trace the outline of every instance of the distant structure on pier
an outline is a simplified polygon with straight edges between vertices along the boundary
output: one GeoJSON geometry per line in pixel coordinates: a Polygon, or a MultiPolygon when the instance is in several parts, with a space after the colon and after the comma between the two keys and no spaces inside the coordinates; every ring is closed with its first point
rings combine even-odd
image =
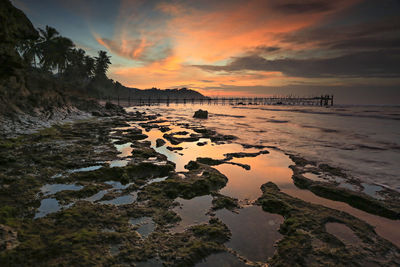
{"type": "Polygon", "coordinates": [[[284,97],[223,97],[187,98],[168,98],[170,97],[162,98],[158,97],[136,98],[109,98],[103,100],[107,101],[111,101],[123,106],[142,106],[180,104],[187,105],[185,104],[216,105],[286,105],[309,106],[333,106],[334,95],[322,95],[321,96],[311,97],[294,97],[290,96],[284,97]]]}

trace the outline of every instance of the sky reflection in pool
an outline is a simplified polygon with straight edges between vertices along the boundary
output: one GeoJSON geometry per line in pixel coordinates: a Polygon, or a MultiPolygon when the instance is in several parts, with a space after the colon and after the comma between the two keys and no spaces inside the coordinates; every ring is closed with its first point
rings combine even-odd
{"type": "Polygon", "coordinates": [[[209,216],[205,215],[211,207],[212,203],[212,196],[208,195],[197,197],[187,200],[180,198],[175,199],[181,205],[172,209],[180,216],[182,220],[180,221],[178,225],[170,229],[173,232],[181,232],[190,226],[203,223],[207,223],[209,220],[209,216]]]}
{"type": "Polygon", "coordinates": [[[247,267],[250,265],[247,265],[238,259],[238,258],[231,254],[227,252],[219,252],[221,253],[212,254],[204,259],[205,260],[195,265],[197,267],[211,267],[215,266],[222,267],[247,267]]]}
{"type": "Polygon", "coordinates": [[[55,198],[46,198],[41,201],[41,204],[36,213],[34,217],[35,219],[44,217],[49,214],[61,210],[61,206],[55,198]]]}
{"type": "Polygon", "coordinates": [[[153,232],[155,228],[155,224],[151,217],[141,217],[139,218],[133,218],[129,220],[129,223],[133,224],[138,226],[138,229],[136,230],[143,238],[147,238],[147,236],[153,232]]]}
{"type": "Polygon", "coordinates": [[[66,190],[75,190],[73,191],[79,190],[83,188],[83,186],[72,184],[46,184],[40,188],[41,192],[45,195],[49,195],[54,194],[61,191],[66,190]]]}
{"type": "Polygon", "coordinates": [[[216,216],[226,224],[231,231],[232,235],[231,239],[225,245],[235,250],[241,255],[252,261],[265,261],[274,254],[275,250],[274,244],[283,236],[278,231],[281,223],[283,223],[283,217],[279,215],[265,212],[258,206],[250,206],[239,210],[238,214],[232,212],[225,209],[216,212],[216,216]]]}

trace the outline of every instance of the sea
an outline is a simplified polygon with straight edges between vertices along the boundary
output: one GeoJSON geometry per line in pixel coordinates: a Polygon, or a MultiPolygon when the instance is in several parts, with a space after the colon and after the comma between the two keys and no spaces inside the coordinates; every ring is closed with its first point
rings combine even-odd
{"type": "Polygon", "coordinates": [[[230,105],[212,105],[173,104],[168,106],[164,105],[138,108],[138,109],[158,113],[173,120],[192,123],[197,122],[220,133],[234,135],[239,138],[238,142],[255,145],[275,146],[285,152],[303,157],[308,160],[324,163],[344,169],[347,174],[366,183],[375,184],[400,191],[400,106],[362,106],[336,105],[332,107],[306,106],[280,106],[248,105],[244,106],[230,105]],[[199,109],[208,110],[209,118],[205,120],[192,119],[194,112],[199,109]]]}

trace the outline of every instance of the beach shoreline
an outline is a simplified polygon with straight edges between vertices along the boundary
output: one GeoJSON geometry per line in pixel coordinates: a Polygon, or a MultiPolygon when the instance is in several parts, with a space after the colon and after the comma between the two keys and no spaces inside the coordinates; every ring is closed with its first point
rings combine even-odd
{"type": "MultiPolygon", "coordinates": [[[[352,204],[354,196],[368,204],[356,207],[360,209],[377,208],[366,210],[384,216],[398,218],[398,196],[393,192],[392,201],[376,199],[365,194],[338,187],[334,184],[310,180],[305,173],[325,172],[348,178],[339,169],[323,165],[285,154],[276,148],[249,143],[244,144],[236,137],[218,132],[203,125],[205,121],[200,119],[191,123],[182,120],[181,116],[171,117],[157,115],[157,111],[149,109],[139,111],[132,108],[125,115],[108,117],[92,117],[76,122],[56,125],[38,132],[4,140],[1,144],[3,152],[1,156],[5,168],[2,177],[2,210],[10,210],[0,224],[10,227],[6,249],[1,255],[4,260],[15,263],[16,258],[30,251],[36,255],[42,253],[33,247],[23,250],[35,235],[44,233],[46,226],[55,231],[46,231],[50,241],[59,236],[69,236],[71,231],[82,231],[87,223],[92,226],[93,238],[104,240],[93,248],[102,255],[96,261],[101,264],[112,263],[151,261],[172,265],[182,264],[191,266],[205,258],[205,264],[213,265],[213,258],[206,257],[213,253],[225,251],[234,256],[231,260],[258,266],[267,262],[273,265],[308,258],[329,263],[332,257],[324,254],[322,248],[335,247],[343,260],[349,262],[373,261],[387,264],[398,262],[399,248],[377,235],[371,226],[351,215],[295,198],[286,189],[276,190],[276,185],[268,184],[263,185],[263,192],[257,193],[256,202],[229,196],[231,174],[222,174],[218,165],[224,166],[231,161],[238,165],[228,168],[238,168],[250,174],[258,168],[254,160],[270,161],[269,157],[291,157],[292,166],[293,176],[284,176],[299,187],[328,198],[327,189],[331,188],[336,196],[343,196],[338,200],[352,204]],[[268,231],[279,231],[283,236],[270,244],[277,242],[277,249],[269,256],[249,251],[235,244],[239,228],[230,228],[224,223],[230,210],[239,215],[258,204],[266,211],[252,210],[253,217],[275,213],[285,216],[284,223],[277,216],[275,224],[266,225],[268,231]],[[200,201],[200,196],[212,196],[206,207],[204,221],[192,222],[177,232],[170,232],[178,225],[186,225],[185,209],[190,213],[191,201],[200,201]],[[342,224],[348,227],[362,249],[353,247],[347,239],[341,240],[335,231],[342,224]],[[226,154],[224,161],[212,159],[206,161],[190,156],[201,148],[209,155],[221,147],[218,158],[226,154]],[[302,240],[323,240],[319,247],[311,250],[304,244],[288,243],[291,239],[302,240]],[[295,210],[300,214],[314,210],[305,223],[292,225],[292,221],[298,220],[295,210]],[[328,222],[341,223],[332,225],[334,232],[328,233],[323,226],[328,222]],[[168,143],[156,148],[156,140],[160,136],[168,143]],[[68,227],[52,224],[70,218],[68,227]],[[197,240],[201,250],[184,240],[197,240]],[[164,150],[168,145],[172,147],[182,147],[182,150],[164,150]],[[88,213],[92,214],[90,221],[80,222],[88,213]],[[311,226],[315,227],[312,235],[304,231],[311,226]],[[143,232],[141,225],[148,225],[150,232],[143,232]],[[186,199],[190,202],[176,202],[176,197],[186,199]],[[292,259],[286,258],[288,251],[294,254],[292,259]],[[289,217],[286,205],[290,205],[292,210],[289,217]],[[228,190],[223,190],[227,195],[222,195],[220,190],[227,186],[228,190]],[[135,217],[133,226],[129,226],[129,220],[135,217]],[[28,152],[27,145],[35,148],[28,152]],[[352,258],[345,256],[350,250],[352,258]],[[228,210],[227,215],[218,210],[228,210]],[[138,244],[147,250],[139,249],[138,244]],[[200,146],[197,142],[206,142],[200,146]]],[[[72,246],[67,255],[50,254],[47,259],[70,263],[82,257],[80,253],[74,254],[72,246]]],[[[81,239],[77,244],[94,245],[92,237],[81,239]]],[[[26,261],[16,260],[22,265],[35,263],[36,257],[32,256],[26,261]]],[[[42,249],[47,251],[49,243],[45,243],[42,249]]],[[[286,164],[281,169],[291,171],[286,164]]],[[[70,246],[62,242],[56,246],[70,246]]],[[[90,249],[86,253],[96,253],[90,249]]]]}

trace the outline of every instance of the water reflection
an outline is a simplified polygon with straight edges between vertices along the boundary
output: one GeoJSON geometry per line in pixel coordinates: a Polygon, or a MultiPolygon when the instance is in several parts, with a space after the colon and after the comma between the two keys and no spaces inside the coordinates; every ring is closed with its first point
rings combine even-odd
{"type": "MultiPolygon", "coordinates": [[[[194,160],[198,157],[209,157],[215,159],[225,159],[224,154],[230,152],[257,152],[257,149],[244,149],[242,145],[236,144],[215,144],[210,142],[210,139],[204,138],[200,138],[198,142],[207,143],[202,146],[198,146],[196,142],[184,142],[178,145],[172,145],[168,140],[164,140],[168,143],[161,147],[156,147],[156,140],[159,138],[163,138],[163,133],[157,129],[153,129],[146,133],[149,136],[147,140],[150,140],[154,149],[159,153],[166,155],[168,159],[176,164],[176,171],[187,171],[184,167],[190,160],[194,160]],[[167,149],[167,146],[176,147],[181,147],[184,149],[178,152],[180,153],[173,152],[167,149]]],[[[191,131],[188,133],[194,133],[193,131],[177,126],[173,128],[173,132],[184,130],[191,131]]]]}
{"type": "Polygon", "coordinates": [[[251,165],[251,170],[245,170],[238,166],[233,166],[225,164],[214,167],[229,178],[228,183],[219,193],[240,199],[256,200],[262,193],[260,187],[267,182],[271,181],[275,183],[283,190],[286,188],[295,188],[291,179],[292,172],[288,167],[292,162],[287,156],[280,152],[271,150],[270,154],[265,154],[252,158],[239,158],[232,160],[235,162],[251,165]]]}
{"type": "Polygon", "coordinates": [[[379,107],[373,117],[365,111],[365,107],[347,106],[341,111],[335,108],[331,109],[316,107],[280,107],[276,106],[272,107],[267,106],[235,108],[228,105],[189,105],[184,108],[180,105],[173,105],[167,106],[152,107],[152,111],[174,119],[178,119],[183,123],[200,124],[208,128],[212,128],[223,134],[233,134],[239,137],[241,142],[276,146],[288,152],[302,155],[306,158],[313,160],[321,161],[345,168],[360,179],[368,179],[378,184],[385,184],[400,190],[398,175],[400,168],[398,161],[399,156],[400,124],[394,124],[390,114],[399,114],[399,107],[379,107]],[[201,109],[208,109],[210,115],[209,119],[200,121],[192,118],[194,111],[201,109]],[[286,123],[271,123],[266,120],[289,121],[286,123]],[[371,153],[365,153],[367,148],[371,153]],[[376,147],[381,149],[368,149],[376,147]]]}
{"type": "Polygon", "coordinates": [[[247,265],[238,259],[238,258],[231,254],[227,252],[220,252],[222,253],[213,254],[204,259],[205,260],[201,262],[197,264],[196,263],[196,267],[211,267],[215,266],[222,267],[247,267],[250,265],[247,265]]]}
{"type": "Polygon", "coordinates": [[[383,199],[383,197],[378,194],[377,193],[383,189],[381,186],[368,184],[366,183],[361,183],[364,189],[363,192],[367,194],[372,197],[379,199],[383,199]]]}
{"type": "Polygon", "coordinates": [[[283,237],[278,231],[281,223],[283,223],[283,217],[279,215],[265,212],[258,206],[250,206],[240,210],[238,214],[229,211],[224,209],[216,212],[216,216],[226,224],[231,231],[232,235],[231,240],[225,245],[237,251],[241,255],[252,261],[265,261],[274,254],[275,250],[274,244],[283,237]]]}
{"type": "MultiPolygon", "coordinates": [[[[376,232],[383,237],[397,245],[400,246],[400,232],[396,229],[400,229],[400,222],[391,220],[364,212],[354,208],[345,203],[330,200],[319,197],[307,190],[301,190],[294,185],[291,178],[292,172],[288,167],[294,163],[283,152],[270,150],[270,154],[258,156],[254,158],[236,158],[232,161],[252,166],[251,170],[247,171],[240,167],[225,164],[215,167],[220,171],[227,176],[229,180],[227,186],[221,190],[221,193],[230,196],[241,199],[256,200],[261,194],[260,186],[266,182],[271,181],[278,185],[283,192],[311,203],[323,205],[327,207],[339,210],[344,211],[376,227],[376,232]]],[[[148,133],[152,146],[156,151],[167,156],[168,159],[176,164],[176,171],[184,171],[184,165],[198,157],[209,157],[217,159],[222,159],[224,154],[234,152],[256,152],[259,150],[253,149],[246,150],[240,145],[235,143],[225,144],[215,144],[209,143],[204,146],[197,146],[196,142],[190,143],[185,142],[177,146],[183,147],[179,154],[168,150],[164,147],[155,148],[155,140],[162,137],[163,133],[157,129],[151,129],[148,133]]],[[[253,143],[260,142],[259,136],[252,134],[249,136],[247,129],[238,128],[238,125],[233,126],[225,120],[217,124],[211,119],[201,123],[215,126],[218,132],[226,134],[235,134],[242,138],[255,138],[253,143]]],[[[166,113],[182,114],[181,122],[189,122],[191,125],[199,123],[191,118],[192,114],[188,114],[188,111],[172,110],[165,109],[161,112],[166,113]]],[[[261,119],[247,113],[246,120],[250,125],[256,126],[262,124],[261,119]]],[[[292,132],[292,129],[284,128],[272,133],[268,133],[268,137],[278,135],[285,136],[285,129],[292,132]]],[[[183,130],[192,131],[178,126],[171,126],[173,132],[183,130]]],[[[287,147],[287,138],[277,145],[287,147]]],[[[273,146],[278,144],[272,143],[265,139],[261,141],[273,146]]],[[[351,184],[341,183],[341,186],[350,187],[351,184]]],[[[279,125],[288,125],[289,123],[280,123],[279,125]]],[[[319,142],[317,137],[313,142],[319,142]]],[[[287,119],[291,122],[293,118],[287,119]]]]}
{"type": "Polygon", "coordinates": [[[49,214],[61,210],[61,207],[56,199],[52,198],[46,198],[41,201],[41,204],[39,208],[34,217],[35,219],[38,218],[44,217],[49,214]]]}
{"type": "Polygon", "coordinates": [[[46,184],[40,188],[41,191],[45,196],[48,195],[54,194],[61,191],[66,190],[79,190],[84,187],[83,186],[72,184],[46,184]]]}
{"type": "Polygon", "coordinates": [[[130,223],[138,227],[136,231],[144,238],[145,238],[154,231],[155,227],[155,224],[151,217],[141,217],[139,218],[134,218],[129,220],[129,224],[130,223]]]}
{"type": "Polygon", "coordinates": [[[144,262],[136,262],[135,265],[137,267],[162,267],[164,266],[160,260],[158,259],[152,258],[154,259],[150,259],[144,262]]]}
{"type": "Polygon", "coordinates": [[[127,142],[127,143],[119,145],[115,144],[114,145],[119,152],[118,157],[123,158],[131,155],[133,148],[131,147],[132,143],[131,142],[127,142]]]}
{"type": "Polygon", "coordinates": [[[68,172],[72,173],[79,172],[86,172],[93,171],[99,169],[103,167],[102,165],[96,165],[92,166],[81,168],[69,170],[68,172]]]}
{"type": "Polygon", "coordinates": [[[181,232],[190,226],[203,223],[207,223],[209,220],[209,216],[205,214],[210,210],[212,203],[212,198],[210,195],[196,197],[189,200],[178,198],[175,200],[180,204],[173,209],[182,219],[177,226],[170,229],[173,232],[181,232]]]}
{"type": "Polygon", "coordinates": [[[349,227],[341,223],[327,223],[325,226],[327,232],[335,236],[343,242],[343,243],[351,245],[360,245],[362,242],[349,227]]]}
{"type": "Polygon", "coordinates": [[[104,204],[110,204],[118,206],[121,205],[130,204],[137,200],[137,192],[134,192],[129,194],[121,196],[120,196],[116,198],[109,200],[102,201],[99,203],[104,204]]]}

